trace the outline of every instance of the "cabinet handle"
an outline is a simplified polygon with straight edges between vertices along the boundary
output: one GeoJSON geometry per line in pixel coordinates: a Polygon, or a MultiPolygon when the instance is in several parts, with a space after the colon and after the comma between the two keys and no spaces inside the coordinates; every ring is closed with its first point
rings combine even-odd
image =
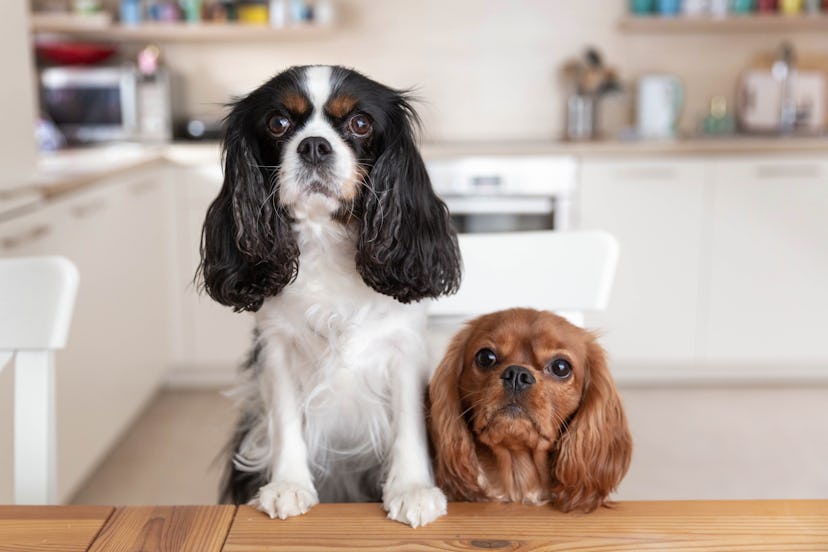
{"type": "Polygon", "coordinates": [[[17,235],[4,237],[0,242],[0,247],[5,250],[15,249],[34,242],[50,234],[51,232],[51,227],[44,224],[35,226],[17,235]]]}
{"type": "Polygon", "coordinates": [[[619,169],[615,171],[616,177],[620,179],[631,180],[671,180],[676,178],[677,174],[674,168],[670,167],[650,166],[652,167],[643,167],[619,169]]]}
{"type": "Polygon", "coordinates": [[[778,179],[783,178],[810,179],[819,178],[821,174],[820,166],[815,164],[804,164],[800,165],[759,165],[756,169],[756,177],[762,179],[778,179]]]}
{"type": "Polygon", "coordinates": [[[102,199],[97,200],[88,202],[88,203],[75,206],[71,209],[72,215],[78,218],[85,218],[103,209],[106,205],[106,201],[102,199]]]}

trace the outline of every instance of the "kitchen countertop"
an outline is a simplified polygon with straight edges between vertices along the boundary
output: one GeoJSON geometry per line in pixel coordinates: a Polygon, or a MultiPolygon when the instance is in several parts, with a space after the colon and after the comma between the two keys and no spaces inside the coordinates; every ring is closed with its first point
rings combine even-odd
{"type": "MultiPolygon", "coordinates": [[[[7,219],[35,207],[43,201],[48,201],[115,175],[168,163],[187,166],[218,164],[220,160],[220,148],[217,142],[181,143],[155,145],[123,144],[63,151],[41,155],[35,175],[28,184],[12,190],[0,190],[0,220],[7,219]]],[[[422,154],[428,159],[475,155],[554,155],[578,157],[665,156],[702,155],[706,156],[828,153],[828,137],[728,137],[719,138],[654,141],[597,141],[593,142],[525,141],[427,142],[421,145],[422,154]]]]}
{"type": "Polygon", "coordinates": [[[659,155],[740,155],[786,153],[828,153],[828,136],[806,137],[737,136],[737,137],[698,138],[674,140],[630,141],[613,140],[580,142],[553,141],[457,142],[427,142],[422,145],[422,153],[428,158],[451,157],[465,155],[566,155],[580,157],[659,155]]]}

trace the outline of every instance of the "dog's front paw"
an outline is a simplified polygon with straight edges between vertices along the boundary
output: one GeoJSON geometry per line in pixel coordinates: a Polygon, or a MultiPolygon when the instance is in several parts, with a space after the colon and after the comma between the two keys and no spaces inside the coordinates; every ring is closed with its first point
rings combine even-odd
{"type": "Polygon", "coordinates": [[[278,518],[283,519],[304,514],[313,506],[319,503],[317,493],[313,487],[291,482],[275,481],[260,488],[258,495],[253,500],[251,504],[261,511],[269,515],[271,519],[278,518]]]}
{"type": "Polygon", "coordinates": [[[397,490],[387,489],[383,497],[383,505],[388,514],[388,518],[411,525],[413,527],[423,526],[446,514],[447,508],[447,501],[443,492],[436,486],[420,485],[404,488],[397,490]]]}

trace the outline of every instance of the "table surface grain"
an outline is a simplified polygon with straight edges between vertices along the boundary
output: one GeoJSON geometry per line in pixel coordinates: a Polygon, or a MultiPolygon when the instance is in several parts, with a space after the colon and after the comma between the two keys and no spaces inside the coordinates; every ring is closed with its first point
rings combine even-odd
{"type": "Polygon", "coordinates": [[[476,550],[605,552],[610,551],[679,551],[778,552],[801,551],[828,552],[828,500],[779,500],[775,501],[689,501],[625,502],[587,514],[564,514],[545,507],[515,505],[450,503],[448,515],[424,528],[414,529],[387,519],[378,504],[325,504],[314,507],[308,515],[286,520],[273,520],[249,507],[216,506],[112,507],[0,507],[0,552],[74,551],[141,552],[149,551],[248,552],[346,550],[465,551],[476,550]]]}

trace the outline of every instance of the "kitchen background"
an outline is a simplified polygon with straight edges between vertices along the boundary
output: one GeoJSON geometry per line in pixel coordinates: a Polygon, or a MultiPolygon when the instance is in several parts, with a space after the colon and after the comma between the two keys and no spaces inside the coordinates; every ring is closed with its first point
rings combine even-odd
{"type": "MultiPolygon", "coordinates": [[[[608,311],[588,315],[587,326],[601,329],[627,407],[637,446],[631,472],[619,490],[619,499],[828,497],[828,341],[828,226],[828,142],[825,126],[828,15],[818,1],[615,1],[338,0],[204,3],[13,0],[0,20],[0,59],[9,84],[0,91],[0,167],[0,256],[64,253],[80,265],[82,282],[68,348],[58,355],[58,494],[61,501],[134,504],[204,502],[214,498],[218,470],[212,462],[232,424],[232,404],[216,391],[227,387],[247,343],[250,321],[199,297],[190,283],[197,259],[198,233],[206,208],[222,181],[214,132],[224,104],[292,64],[329,63],[349,65],[391,86],[415,89],[424,123],[423,151],[434,179],[465,231],[604,227],[618,237],[622,254],[608,311]],[[65,71],[55,56],[103,55],[100,45],[117,47],[102,67],[141,59],[146,75],[131,77],[144,94],[130,101],[139,115],[133,127],[114,125],[132,138],[79,148],[63,144],[78,128],[40,118],[37,150],[31,137],[38,111],[59,120],[78,72],[65,71]],[[250,23],[168,23],[149,19],[192,15],[196,5],[217,18],[238,14],[250,23]],[[512,210],[493,212],[486,195],[512,210]]],[[[12,370],[0,372],[0,502],[11,501],[11,434],[12,370]]],[[[91,124],[79,136],[100,137],[103,125],[91,124]]]]}

